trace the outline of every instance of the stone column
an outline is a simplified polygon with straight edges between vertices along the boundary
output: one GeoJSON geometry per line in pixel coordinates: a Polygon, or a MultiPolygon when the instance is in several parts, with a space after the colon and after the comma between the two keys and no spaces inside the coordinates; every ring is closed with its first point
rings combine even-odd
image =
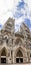
{"type": "Polygon", "coordinates": [[[28,60],[29,63],[30,61],[30,57],[29,53],[31,52],[27,52],[28,60]]]}
{"type": "Polygon", "coordinates": [[[11,58],[11,50],[10,53],[10,64],[12,59],[11,58]]]}
{"type": "Polygon", "coordinates": [[[13,63],[15,63],[14,51],[13,49],[13,63]]]}

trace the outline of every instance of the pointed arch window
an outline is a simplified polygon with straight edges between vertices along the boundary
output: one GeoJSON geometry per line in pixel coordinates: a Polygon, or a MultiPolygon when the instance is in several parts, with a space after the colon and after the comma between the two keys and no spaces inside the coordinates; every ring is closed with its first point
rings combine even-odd
{"type": "Polygon", "coordinates": [[[1,54],[1,56],[6,56],[6,53],[4,48],[1,54]]]}
{"type": "Polygon", "coordinates": [[[1,54],[1,63],[6,63],[6,52],[5,48],[3,48],[1,54]]]}
{"type": "Polygon", "coordinates": [[[21,51],[22,50],[18,50],[17,54],[16,55],[16,63],[23,63],[23,55],[21,51]]]}

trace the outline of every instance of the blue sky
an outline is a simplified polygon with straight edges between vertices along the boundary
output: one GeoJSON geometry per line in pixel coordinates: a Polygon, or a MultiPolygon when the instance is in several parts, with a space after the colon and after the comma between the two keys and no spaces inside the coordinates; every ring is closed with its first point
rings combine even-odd
{"type": "MultiPolygon", "coordinates": [[[[18,19],[18,18],[21,18],[23,19],[22,22],[24,22],[29,28],[31,30],[31,10],[30,7],[31,7],[31,1],[29,0],[26,3],[25,0],[20,0],[20,2],[18,3],[16,12],[15,13],[14,17],[16,17],[18,19]],[[30,2],[29,1],[30,1],[30,2]],[[29,4],[28,4],[29,3],[29,4]],[[30,5],[30,6],[29,5],[30,5]]],[[[20,19],[21,20],[21,19],[20,19]]],[[[20,25],[20,24],[19,25],[20,25]]]]}
{"type": "Polygon", "coordinates": [[[8,18],[11,17],[15,18],[15,30],[17,31],[19,28],[22,22],[24,22],[26,25],[27,23],[27,25],[30,29],[31,31],[31,0],[2,0],[4,1],[1,0],[0,3],[0,29],[1,29],[8,18]],[[12,5],[11,6],[11,4],[12,4],[12,5]]]}

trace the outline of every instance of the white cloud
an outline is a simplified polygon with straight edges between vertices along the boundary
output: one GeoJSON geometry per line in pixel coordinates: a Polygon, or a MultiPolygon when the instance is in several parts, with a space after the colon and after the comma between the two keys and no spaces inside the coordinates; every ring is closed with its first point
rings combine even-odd
{"type": "MultiPolygon", "coordinates": [[[[0,24],[4,25],[5,21],[7,20],[9,16],[12,17],[13,17],[13,12],[17,11],[17,7],[16,7],[21,0],[0,0],[0,24]]],[[[28,6],[26,7],[25,5],[25,10],[22,10],[21,8],[21,14],[23,11],[24,15],[24,16],[21,17],[17,19],[15,18],[16,23],[15,26],[16,24],[20,25],[24,20],[24,18],[28,17],[31,21],[31,17],[29,16],[31,11],[31,0],[24,0],[25,4],[26,2],[28,6]],[[27,12],[27,16],[25,16],[26,11],[27,12]]]]}
{"type": "Polygon", "coordinates": [[[26,2],[28,7],[27,8],[27,13],[30,14],[31,8],[31,0],[24,0],[25,4],[26,2]]]}
{"type": "Polygon", "coordinates": [[[21,17],[15,20],[15,30],[18,31],[22,22],[24,22],[24,21],[23,17],[21,17]]]}
{"type": "Polygon", "coordinates": [[[13,11],[18,3],[20,1],[18,0],[0,0],[0,24],[2,24],[3,25],[9,16],[12,17],[13,17],[13,11]]]}
{"type": "MultiPolygon", "coordinates": [[[[25,6],[25,9],[18,10],[20,11],[16,10],[18,12],[22,11],[20,12],[25,15],[22,16],[22,20],[23,19],[27,18],[30,19],[30,24],[31,22],[31,0],[24,0],[25,4],[24,8],[25,6]],[[27,15],[26,16],[26,14],[27,14],[27,15]]],[[[20,20],[19,19],[19,21],[20,21],[20,20]]],[[[22,21],[21,20],[21,22],[22,22],[22,21]]]]}
{"type": "Polygon", "coordinates": [[[13,10],[17,4],[18,4],[19,0],[0,0],[0,15],[8,12],[9,11],[13,10]]]}
{"type": "Polygon", "coordinates": [[[26,2],[30,11],[31,9],[31,0],[24,0],[25,4],[26,2]]]}
{"type": "Polygon", "coordinates": [[[21,24],[24,20],[23,17],[21,17],[15,20],[16,25],[17,24],[21,24]]]}

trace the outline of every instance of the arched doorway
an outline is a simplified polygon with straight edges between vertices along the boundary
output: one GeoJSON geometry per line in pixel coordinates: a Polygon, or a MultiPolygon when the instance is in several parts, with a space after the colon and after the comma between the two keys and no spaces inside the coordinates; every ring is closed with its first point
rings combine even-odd
{"type": "Polygon", "coordinates": [[[16,55],[16,63],[23,63],[23,55],[20,49],[19,49],[16,55]]]}
{"type": "Polygon", "coordinates": [[[4,47],[1,52],[1,63],[6,63],[6,49],[4,47]]]}

